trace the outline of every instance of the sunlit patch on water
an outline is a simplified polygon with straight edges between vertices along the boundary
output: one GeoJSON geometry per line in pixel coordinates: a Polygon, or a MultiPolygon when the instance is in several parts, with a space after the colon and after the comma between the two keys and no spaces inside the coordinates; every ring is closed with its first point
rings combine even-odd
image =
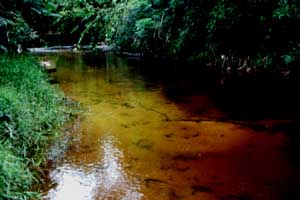
{"type": "MultiPolygon", "coordinates": [[[[122,151],[114,146],[115,141],[112,137],[108,137],[101,140],[100,150],[99,154],[103,154],[103,158],[100,162],[84,166],[84,162],[82,165],[74,165],[74,163],[65,163],[51,172],[50,177],[53,183],[54,187],[49,190],[47,195],[43,198],[53,200],[64,200],[68,199],[77,200],[90,200],[98,198],[102,199],[116,197],[121,200],[130,200],[134,199],[137,200],[141,199],[143,195],[139,191],[139,182],[132,181],[126,173],[122,165],[122,160],[123,155],[122,151]]],[[[80,162],[80,157],[78,161],[80,162]]]]}
{"type": "Polygon", "coordinates": [[[101,180],[98,187],[98,192],[97,196],[103,198],[115,197],[118,196],[121,200],[134,199],[139,200],[143,195],[139,191],[139,184],[137,181],[135,184],[134,180],[130,180],[130,178],[123,167],[123,163],[121,159],[123,158],[123,152],[119,149],[114,146],[113,145],[111,137],[108,137],[102,140],[103,158],[101,162],[103,167],[100,174],[99,179],[101,180]]]}
{"type": "Polygon", "coordinates": [[[77,200],[89,200],[94,199],[95,194],[94,190],[98,188],[97,187],[99,179],[97,179],[97,174],[90,173],[86,173],[82,171],[75,167],[67,166],[63,166],[51,172],[50,176],[53,182],[57,184],[54,188],[51,189],[45,197],[45,199],[58,200],[64,200],[68,199],[77,200]]]}

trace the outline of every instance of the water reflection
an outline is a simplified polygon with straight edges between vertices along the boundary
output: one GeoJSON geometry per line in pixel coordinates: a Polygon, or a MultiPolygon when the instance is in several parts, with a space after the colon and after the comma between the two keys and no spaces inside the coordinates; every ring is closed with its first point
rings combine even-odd
{"type": "Polygon", "coordinates": [[[74,165],[75,162],[69,163],[70,160],[66,160],[66,162],[51,172],[50,177],[54,186],[43,199],[56,200],[65,200],[69,199],[76,200],[82,200],[103,199],[117,197],[121,200],[139,200],[143,195],[139,191],[138,181],[135,185],[134,181],[130,180],[125,170],[122,165],[123,154],[121,150],[117,148],[114,144],[117,141],[112,137],[108,136],[102,139],[98,154],[103,154],[102,160],[86,166],[80,165],[74,165]]]}
{"type": "Polygon", "coordinates": [[[94,191],[97,187],[98,178],[97,180],[97,174],[91,173],[87,173],[82,171],[76,167],[68,166],[69,165],[64,165],[59,168],[51,172],[50,176],[53,182],[54,182],[58,185],[51,189],[45,197],[45,199],[54,200],[64,200],[68,199],[77,200],[90,200],[94,199],[94,191]]]}
{"type": "Polygon", "coordinates": [[[123,153],[117,148],[112,144],[112,137],[106,137],[102,142],[103,154],[103,158],[101,162],[103,166],[103,169],[100,174],[99,178],[101,181],[98,187],[98,198],[114,198],[118,197],[121,200],[131,199],[137,200],[141,199],[142,195],[139,191],[139,183],[134,184],[134,182],[129,178],[122,165],[124,162],[122,161],[123,157],[123,153]]]}

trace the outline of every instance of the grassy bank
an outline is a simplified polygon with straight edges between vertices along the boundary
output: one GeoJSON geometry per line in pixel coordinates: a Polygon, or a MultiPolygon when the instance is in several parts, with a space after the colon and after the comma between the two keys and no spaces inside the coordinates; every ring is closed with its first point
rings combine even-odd
{"type": "Polygon", "coordinates": [[[15,199],[20,200],[38,197],[38,193],[30,192],[31,185],[38,180],[35,171],[45,159],[45,151],[52,139],[58,135],[58,130],[68,118],[69,113],[65,105],[65,101],[62,94],[48,83],[46,74],[41,71],[37,61],[33,58],[26,56],[13,57],[0,55],[0,199],[15,199]]]}

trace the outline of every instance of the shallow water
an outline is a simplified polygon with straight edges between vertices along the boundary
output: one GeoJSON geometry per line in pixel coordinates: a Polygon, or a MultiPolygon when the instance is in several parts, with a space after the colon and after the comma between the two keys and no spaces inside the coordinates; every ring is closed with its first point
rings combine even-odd
{"type": "MultiPolygon", "coordinates": [[[[281,132],[270,133],[252,129],[240,122],[233,121],[221,110],[214,103],[207,94],[198,92],[182,94],[174,99],[168,97],[165,84],[158,80],[149,79],[142,75],[140,66],[128,64],[128,59],[110,55],[93,57],[79,54],[46,55],[45,59],[49,59],[57,65],[57,71],[53,76],[67,96],[81,103],[84,109],[82,116],[74,122],[72,141],[68,149],[61,155],[62,159],[54,160],[50,170],[48,180],[44,186],[44,199],[55,200],[85,200],[104,199],[127,200],[173,200],[177,199],[192,200],[213,200],[217,199],[228,200],[261,200],[294,199],[299,185],[299,167],[290,161],[288,152],[289,138],[281,132]]],[[[171,82],[176,84],[173,88],[186,86],[171,79],[171,82]]]]}

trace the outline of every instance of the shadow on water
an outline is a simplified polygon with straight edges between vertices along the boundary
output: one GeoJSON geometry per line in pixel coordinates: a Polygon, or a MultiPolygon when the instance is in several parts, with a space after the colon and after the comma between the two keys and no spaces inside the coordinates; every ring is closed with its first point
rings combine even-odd
{"type": "Polygon", "coordinates": [[[299,81],[295,80],[291,81],[278,76],[278,74],[269,74],[245,75],[238,77],[228,77],[224,80],[219,72],[214,69],[207,67],[185,65],[181,63],[174,63],[163,60],[138,59],[130,58],[128,63],[137,67],[139,72],[145,79],[148,84],[159,84],[163,85],[165,96],[174,101],[180,101],[186,96],[190,96],[196,93],[201,93],[209,96],[210,100],[214,102],[217,107],[226,112],[226,114],[232,118],[240,120],[257,120],[269,118],[272,119],[300,119],[300,98],[297,92],[298,90],[299,81]]]}
{"type": "Polygon", "coordinates": [[[248,119],[263,119],[267,118],[276,119],[299,119],[300,107],[300,99],[298,94],[297,96],[297,87],[298,83],[296,82],[285,80],[274,80],[265,78],[267,79],[255,80],[234,80],[230,82],[219,91],[215,98],[219,106],[233,117],[247,120],[248,119]]]}
{"type": "Polygon", "coordinates": [[[133,200],[144,199],[171,200],[175,199],[198,200],[224,200],[274,200],[297,199],[300,175],[299,126],[296,97],[290,96],[294,92],[284,90],[280,84],[275,85],[268,83],[264,87],[260,81],[258,85],[228,81],[226,85],[220,85],[217,72],[208,77],[207,70],[189,66],[184,67],[164,61],[152,60],[143,60],[137,57],[119,57],[112,54],[59,54],[57,55],[45,55],[44,59],[54,60],[57,66],[57,72],[52,74],[68,97],[80,102],[84,109],[82,119],[73,134],[72,142],[62,157],[56,161],[50,169],[48,181],[44,186],[45,198],[51,200],[70,199],[112,199],[133,200]],[[291,98],[288,109],[283,101],[287,97],[291,98]],[[283,90],[283,97],[277,93],[283,90]],[[268,87],[278,88],[272,90],[268,87]]]}

